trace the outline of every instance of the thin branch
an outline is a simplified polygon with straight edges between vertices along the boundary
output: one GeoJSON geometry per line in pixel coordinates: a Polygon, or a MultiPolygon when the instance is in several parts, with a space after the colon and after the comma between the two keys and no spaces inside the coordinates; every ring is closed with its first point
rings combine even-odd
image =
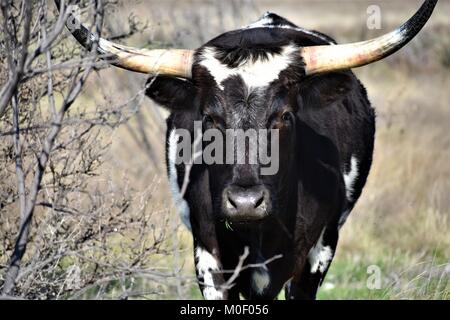
{"type": "MultiPolygon", "coordinates": [[[[82,88],[93,67],[90,65],[78,80],[74,79],[67,95],[59,111],[54,116],[52,127],[44,143],[41,151],[38,157],[33,181],[31,185],[26,207],[22,215],[18,235],[17,233],[16,241],[6,274],[2,294],[9,295],[14,287],[16,279],[19,273],[20,267],[20,263],[25,253],[28,242],[29,232],[38,194],[41,188],[41,182],[47,166],[50,155],[57,137],[60,133],[65,114],[75,100],[82,88]]],[[[101,1],[98,1],[95,20],[96,30],[99,34],[103,16],[102,11],[102,6],[101,1]]],[[[95,61],[98,43],[96,41],[93,46],[92,61],[95,61]]],[[[81,70],[80,66],[75,74],[78,74],[81,70]]],[[[50,50],[47,46],[46,50],[50,50]]]]}
{"type": "MultiPolygon", "coordinates": [[[[30,27],[32,19],[32,1],[24,1],[24,10],[25,18],[23,35],[21,40],[22,48],[21,56],[17,65],[10,65],[10,79],[0,92],[0,118],[2,117],[16,90],[23,74],[25,65],[28,55],[28,45],[30,38],[30,27]]],[[[5,22],[8,21],[9,15],[6,7],[8,6],[7,1],[1,1],[1,7],[5,22]]],[[[7,38],[6,43],[11,43],[10,35],[9,31],[4,33],[7,38]]],[[[6,22],[4,24],[5,31],[9,30],[6,22]]],[[[7,59],[11,62],[14,60],[11,56],[7,59]]],[[[8,55],[13,55],[12,51],[8,51],[8,55]]]]}

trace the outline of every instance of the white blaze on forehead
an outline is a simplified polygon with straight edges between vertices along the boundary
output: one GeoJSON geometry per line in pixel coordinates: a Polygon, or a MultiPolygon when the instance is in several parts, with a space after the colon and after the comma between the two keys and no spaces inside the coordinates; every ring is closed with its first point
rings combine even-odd
{"type": "Polygon", "coordinates": [[[182,221],[189,230],[191,230],[190,219],[190,211],[187,202],[183,198],[178,182],[178,177],[176,168],[177,146],[179,136],[176,132],[176,128],[173,128],[169,135],[168,144],[168,177],[173,199],[179,213],[182,221]]]}
{"type": "Polygon", "coordinates": [[[324,228],[317,242],[311,249],[308,255],[308,260],[310,264],[311,268],[310,272],[313,273],[318,273],[316,272],[324,273],[326,269],[331,261],[333,257],[333,250],[328,246],[324,246],[323,239],[324,233],[326,228],[324,228]]]}
{"type": "Polygon", "coordinates": [[[219,300],[223,299],[223,293],[215,287],[213,277],[213,271],[219,271],[218,263],[215,257],[204,249],[199,246],[196,249],[196,254],[197,264],[196,266],[199,276],[202,280],[204,288],[203,289],[203,294],[206,300],[219,300]]]}
{"type": "Polygon", "coordinates": [[[222,82],[231,76],[239,75],[249,87],[254,88],[266,86],[279,77],[280,72],[286,69],[294,60],[294,56],[299,52],[299,48],[291,43],[290,45],[284,46],[280,54],[268,54],[268,59],[256,59],[258,60],[249,59],[240,65],[234,68],[231,68],[219,61],[216,57],[217,50],[212,47],[205,47],[201,56],[200,64],[206,68],[214,78],[219,88],[223,90],[222,82]]]}
{"type": "Polygon", "coordinates": [[[358,160],[353,156],[351,157],[350,166],[350,170],[346,173],[344,175],[344,179],[346,190],[346,196],[348,201],[353,201],[354,185],[358,176],[358,160]]]}
{"type": "Polygon", "coordinates": [[[267,287],[269,286],[270,282],[270,276],[268,272],[266,270],[262,269],[258,269],[253,272],[252,277],[252,286],[255,291],[259,294],[263,294],[267,287]]]}

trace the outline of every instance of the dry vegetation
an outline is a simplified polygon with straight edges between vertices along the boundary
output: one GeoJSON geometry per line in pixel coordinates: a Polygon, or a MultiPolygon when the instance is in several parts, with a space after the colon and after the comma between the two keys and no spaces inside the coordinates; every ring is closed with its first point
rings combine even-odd
{"type": "MultiPolygon", "coordinates": [[[[87,133],[68,147],[55,150],[46,172],[31,233],[32,244],[27,250],[15,294],[27,298],[200,298],[194,278],[191,239],[174,212],[164,171],[164,113],[142,95],[146,77],[111,68],[92,72],[87,84],[70,110],[58,141],[67,141],[89,129],[87,133]]],[[[450,245],[450,32],[450,0],[441,0],[432,19],[419,37],[398,54],[384,61],[356,71],[367,88],[378,115],[378,127],[374,163],[367,185],[359,202],[342,231],[337,255],[318,298],[431,299],[449,299],[450,245]],[[367,290],[367,268],[375,264],[381,269],[382,285],[380,290],[367,290]]],[[[391,30],[414,12],[421,1],[281,1],[263,0],[203,1],[199,0],[171,1],[118,1],[117,6],[106,6],[105,36],[126,35],[137,20],[139,30],[121,41],[137,46],[169,46],[194,48],[220,33],[249,23],[269,9],[304,27],[320,30],[343,42],[363,39],[391,30]],[[366,27],[366,9],[369,4],[380,4],[383,16],[382,30],[369,31],[366,27]]],[[[13,247],[20,217],[14,163],[13,137],[4,134],[13,128],[11,112],[0,119],[0,286],[13,247]]],[[[21,102],[27,108],[23,115],[23,122],[36,125],[48,123],[48,101],[39,96],[38,103],[21,102]]],[[[32,164],[45,130],[27,135],[26,165],[32,164]]],[[[66,38],[58,46],[64,46],[59,59],[79,58],[81,52],[66,38]]],[[[30,90],[35,93],[46,79],[37,78],[30,90]]],[[[67,87],[62,86],[56,97],[58,106],[67,87]]],[[[0,85],[4,85],[5,75],[0,71],[0,85]]],[[[28,86],[19,93],[25,97],[28,86]]]]}

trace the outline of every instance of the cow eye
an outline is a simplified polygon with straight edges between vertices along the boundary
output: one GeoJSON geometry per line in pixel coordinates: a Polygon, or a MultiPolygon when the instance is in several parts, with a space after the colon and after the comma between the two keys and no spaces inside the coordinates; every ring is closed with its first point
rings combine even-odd
{"type": "Polygon", "coordinates": [[[288,123],[290,124],[292,120],[292,113],[290,112],[285,112],[283,113],[281,118],[283,122],[288,123]]]}

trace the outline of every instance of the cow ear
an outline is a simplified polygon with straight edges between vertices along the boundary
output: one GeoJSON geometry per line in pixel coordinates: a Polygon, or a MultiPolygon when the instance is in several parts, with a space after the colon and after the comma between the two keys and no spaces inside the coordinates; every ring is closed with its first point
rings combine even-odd
{"type": "Polygon", "coordinates": [[[355,80],[351,73],[347,71],[337,72],[318,75],[313,76],[305,80],[300,86],[300,93],[303,98],[303,100],[307,105],[314,104],[313,108],[318,104],[323,107],[340,101],[345,98],[347,94],[351,91],[354,86],[355,80]]]}
{"type": "Polygon", "coordinates": [[[160,75],[150,78],[147,83],[146,95],[158,104],[171,110],[179,110],[188,109],[193,107],[196,94],[196,90],[194,85],[190,80],[160,75]]]}

